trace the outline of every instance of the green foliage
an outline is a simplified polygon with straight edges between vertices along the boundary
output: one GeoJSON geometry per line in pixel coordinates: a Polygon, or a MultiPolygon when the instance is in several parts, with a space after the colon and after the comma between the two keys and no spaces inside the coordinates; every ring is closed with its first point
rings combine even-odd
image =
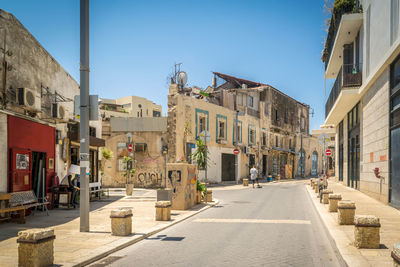
{"type": "Polygon", "coordinates": [[[199,191],[203,193],[206,193],[207,188],[205,188],[207,187],[198,180],[196,182],[197,187],[197,191],[199,191]]]}
{"type": "Polygon", "coordinates": [[[203,141],[199,138],[196,142],[197,149],[192,155],[192,160],[194,160],[197,164],[199,169],[205,169],[208,164],[209,159],[208,154],[208,152],[204,141],[203,141]]]}
{"type": "Polygon", "coordinates": [[[113,158],[113,153],[110,149],[104,148],[102,148],[102,158],[106,160],[109,160],[113,158]]]}
{"type": "Polygon", "coordinates": [[[133,160],[132,159],[132,158],[127,156],[124,156],[122,161],[124,162],[122,163],[126,163],[133,160]]]}

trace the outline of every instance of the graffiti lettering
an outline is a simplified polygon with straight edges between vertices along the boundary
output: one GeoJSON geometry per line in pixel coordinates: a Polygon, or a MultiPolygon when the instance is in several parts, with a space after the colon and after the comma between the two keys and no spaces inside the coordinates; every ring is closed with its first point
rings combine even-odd
{"type": "Polygon", "coordinates": [[[137,178],[135,182],[135,187],[144,188],[154,188],[161,187],[162,185],[162,180],[163,176],[161,171],[156,169],[157,170],[139,170],[139,173],[137,174],[137,178]]]}

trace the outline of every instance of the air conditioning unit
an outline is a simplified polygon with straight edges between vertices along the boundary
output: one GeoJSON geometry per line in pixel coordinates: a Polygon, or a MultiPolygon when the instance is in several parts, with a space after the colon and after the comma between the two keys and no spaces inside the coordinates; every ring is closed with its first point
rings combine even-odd
{"type": "Polygon", "coordinates": [[[63,120],[67,118],[67,112],[64,106],[63,106],[58,103],[53,103],[51,112],[52,118],[57,119],[63,120]]]}
{"type": "Polygon", "coordinates": [[[21,106],[28,110],[38,112],[36,111],[41,111],[41,98],[40,93],[34,90],[26,88],[17,88],[16,93],[16,103],[21,106]]]}
{"type": "Polygon", "coordinates": [[[251,147],[247,146],[244,146],[242,150],[244,154],[250,154],[251,152],[251,147]]]}

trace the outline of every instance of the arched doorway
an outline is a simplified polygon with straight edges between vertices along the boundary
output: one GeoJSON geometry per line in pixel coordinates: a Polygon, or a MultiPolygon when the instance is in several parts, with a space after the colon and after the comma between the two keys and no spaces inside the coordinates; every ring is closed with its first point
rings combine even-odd
{"type": "Polygon", "coordinates": [[[311,175],[313,176],[317,176],[318,168],[318,154],[315,150],[312,154],[312,166],[311,175]]]}

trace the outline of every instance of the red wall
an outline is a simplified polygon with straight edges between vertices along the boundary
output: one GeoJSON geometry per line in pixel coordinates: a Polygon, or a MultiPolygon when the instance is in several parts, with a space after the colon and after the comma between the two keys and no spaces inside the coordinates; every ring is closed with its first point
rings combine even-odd
{"type": "Polygon", "coordinates": [[[53,127],[8,115],[8,150],[10,151],[14,148],[25,149],[37,152],[45,152],[47,157],[46,164],[46,168],[47,178],[46,178],[48,189],[51,184],[50,177],[52,177],[55,171],[55,128],[53,127]],[[48,168],[48,164],[49,158],[54,158],[54,169],[50,170],[48,168]]]}

